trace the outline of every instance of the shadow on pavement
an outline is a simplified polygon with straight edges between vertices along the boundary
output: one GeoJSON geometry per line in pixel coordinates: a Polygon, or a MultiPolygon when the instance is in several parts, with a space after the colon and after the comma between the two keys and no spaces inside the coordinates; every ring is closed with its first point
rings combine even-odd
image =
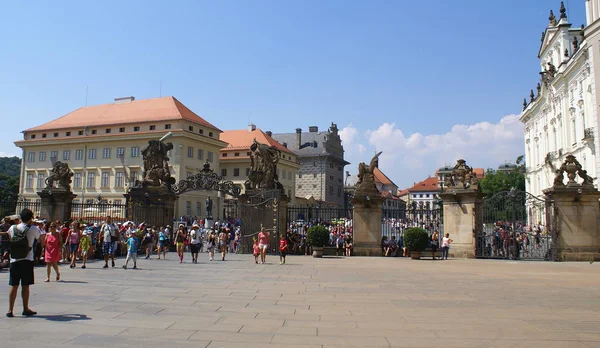
{"type": "Polygon", "coordinates": [[[88,315],[82,314],[58,314],[56,315],[37,315],[29,317],[29,318],[38,319],[44,319],[49,321],[64,322],[76,321],[85,320],[90,320],[92,319],[86,316],[88,315]]]}

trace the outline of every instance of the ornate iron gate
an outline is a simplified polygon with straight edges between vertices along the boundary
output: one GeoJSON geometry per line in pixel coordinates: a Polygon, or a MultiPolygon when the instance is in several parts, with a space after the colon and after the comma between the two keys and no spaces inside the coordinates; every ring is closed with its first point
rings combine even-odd
{"type": "Polygon", "coordinates": [[[270,232],[270,244],[268,250],[271,252],[275,252],[279,243],[279,208],[280,190],[276,189],[245,195],[239,196],[239,210],[242,223],[241,226],[241,253],[252,253],[253,238],[256,238],[261,228],[264,227],[266,231],[270,232]]]}
{"type": "Polygon", "coordinates": [[[541,199],[523,191],[510,190],[498,193],[484,200],[482,204],[482,215],[475,233],[475,255],[479,258],[509,259],[516,260],[554,260],[555,250],[554,244],[557,234],[554,209],[551,201],[541,199]]]}

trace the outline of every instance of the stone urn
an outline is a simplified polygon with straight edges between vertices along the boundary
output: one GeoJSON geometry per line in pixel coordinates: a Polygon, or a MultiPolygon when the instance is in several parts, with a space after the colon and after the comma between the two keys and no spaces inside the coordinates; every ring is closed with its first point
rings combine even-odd
{"type": "Polygon", "coordinates": [[[568,181],[568,185],[576,184],[575,177],[576,179],[576,175],[578,168],[576,164],[572,162],[570,162],[565,164],[565,171],[567,174],[568,181]]]}
{"type": "Polygon", "coordinates": [[[313,251],[312,256],[315,258],[322,258],[323,256],[324,248],[322,247],[313,247],[312,249],[313,251]]]}

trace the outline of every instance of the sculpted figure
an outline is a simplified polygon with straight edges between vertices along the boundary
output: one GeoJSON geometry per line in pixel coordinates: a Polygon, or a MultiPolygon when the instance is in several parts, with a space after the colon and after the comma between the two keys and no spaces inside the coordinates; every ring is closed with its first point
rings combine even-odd
{"type": "Polygon", "coordinates": [[[56,161],[52,169],[51,175],[45,180],[46,186],[48,188],[54,188],[56,183],[58,183],[58,186],[70,191],[71,189],[70,185],[72,181],[71,178],[73,175],[67,163],[64,163],[60,161],[56,161]]]}
{"type": "Polygon", "coordinates": [[[251,153],[250,157],[251,161],[251,168],[249,178],[245,184],[247,189],[271,189],[280,188],[281,185],[278,183],[277,166],[280,156],[280,151],[275,147],[260,143],[255,139],[250,147],[251,153]]]}
{"type": "Polygon", "coordinates": [[[150,140],[147,146],[142,149],[143,161],[144,166],[143,181],[143,186],[168,186],[175,183],[175,179],[171,176],[168,163],[169,159],[167,155],[169,150],[173,149],[173,143],[165,143],[159,140],[150,140]]]}
{"type": "Polygon", "coordinates": [[[367,175],[373,175],[374,168],[378,168],[378,159],[382,152],[378,152],[372,159],[368,167],[366,163],[362,162],[359,164],[358,169],[358,178],[357,185],[360,185],[363,181],[364,177],[367,175]]]}

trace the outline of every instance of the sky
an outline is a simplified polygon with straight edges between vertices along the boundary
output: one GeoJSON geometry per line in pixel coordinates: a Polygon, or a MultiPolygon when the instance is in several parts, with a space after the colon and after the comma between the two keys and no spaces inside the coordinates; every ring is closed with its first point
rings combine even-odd
{"type": "MultiPolygon", "coordinates": [[[[0,1],[0,120],[0,156],[22,154],[13,142],[22,138],[22,130],[50,121],[83,106],[110,103],[115,97],[132,96],[141,99],[172,95],[208,121],[222,129],[243,129],[251,122],[266,131],[289,132],[314,125],[324,130],[333,122],[339,126],[351,173],[356,173],[359,162],[369,162],[376,151],[383,151],[379,167],[402,189],[434,174],[436,169],[464,157],[472,167],[494,168],[524,153],[522,127],[518,119],[523,100],[539,80],[539,62],[537,58],[542,31],[547,27],[550,8],[558,18],[560,1],[548,0],[427,0],[349,1],[345,0],[227,1],[176,0],[80,1],[31,1],[0,1]]],[[[585,23],[585,0],[565,1],[569,21],[576,27],[585,23]]]]}

